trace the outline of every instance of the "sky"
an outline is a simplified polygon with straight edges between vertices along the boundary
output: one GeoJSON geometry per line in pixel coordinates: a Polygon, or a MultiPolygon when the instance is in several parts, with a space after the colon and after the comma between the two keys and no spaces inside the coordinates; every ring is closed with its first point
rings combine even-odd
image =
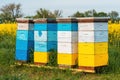
{"type": "Polygon", "coordinates": [[[63,17],[67,17],[70,16],[77,11],[83,12],[85,11],[94,9],[99,12],[99,11],[103,11],[109,13],[107,12],[113,11],[117,11],[120,15],[120,0],[0,0],[0,8],[5,5],[6,5],[10,3],[16,3],[16,4],[20,3],[22,6],[21,5],[22,11],[24,14],[24,16],[31,16],[35,14],[36,10],[41,9],[39,8],[44,8],[50,10],[50,11],[59,10],[57,9],[62,10],[63,14],[62,12],[63,17]]]}

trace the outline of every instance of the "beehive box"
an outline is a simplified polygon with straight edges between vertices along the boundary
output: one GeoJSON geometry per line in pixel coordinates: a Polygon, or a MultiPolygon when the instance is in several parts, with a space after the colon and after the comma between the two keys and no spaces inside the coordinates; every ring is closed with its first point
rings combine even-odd
{"type": "Polygon", "coordinates": [[[43,63],[48,63],[49,59],[49,53],[47,52],[34,52],[34,62],[35,64],[39,63],[37,64],[42,63],[45,64],[43,63]]]}
{"type": "Polygon", "coordinates": [[[34,36],[35,34],[34,39],[34,41],[57,41],[57,32],[55,31],[34,31],[34,36]]]}
{"type": "Polygon", "coordinates": [[[47,41],[47,31],[34,31],[34,41],[47,41]]]}
{"type": "Polygon", "coordinates": [[[57,18],[58,26],[58,30],[57,28],[58,32],[57,38],[58,42],[58,50],[57,48],[58,56],[58,60],[57,58],[59,66],[61,67],[61,65],[72,67],[72,66],[77,64],[76,59],[77,61],[78,46],[78,42],[77,44],[78,40],[78,34],[77,30],[78,32],[78,27],[77,20],[73,18],[59,18],[58,20],[57,18]]]}
{"type": "Polygon", "coordinates": [[[29,19],[22,18],[24,19],[20,18],[17,18],[18,25],[17,30],[34,30],[34,27],[33,20],[29,19]]]}
{"type": "Polygon", "coordinates": [[[64,42],[66,43],[60,42],[58,42],[58,51],[57,49],[58,53],[62,53],[71,54],[78,53],[78,43],[68,43],[64,42]]]}
{"type": "Polygon", "coordinates": [[[58,31],[58,37],[57,35],[58,42],[67,42],[65,43],[71,42],[69,43],[74,42],[78,42],[78,32],[76,31],[58,31]]]}
{"type": "Polygon", "coordinates": [[[23,61],[28,61],[29,59],[29,53],[34,50],[34,34],[33,27],[34,29],[33,22],[33,21],[29,19],[22,19],[18,18],[17,20],[18,24],[18,28],[16,29],[18,29],[16,35],[17,35],[16,38],[16,60],[23,61]]]}
{"type": "Polygon", "coordinates": [[[84,42],[79,42],[78,47],[78,53],[81,54],[86,54],[90,55],[91,53],[91,55],[98,54],[108,54],[108,42],[95,42],[97,43],[90,42],[86,42],[82,43],[84,42]]]}
{"type": "Polygon", "coordinates": [[[94,30],[96,31],[90,30],[92,31],[79,31],[79,35],[78,33],[79,37],[79,42],[108,42],[108,30],[94,30]]]}
{"type": "Polygon", "coordinates": [[[74,18],[60,18],[56,19],[58,23],[58,29],[56,30],[61,31],[78,31],[78,27],[77,20],[74,18]]]}
{"type": "MultiPolygon", "coordinates": [[[[84,22],[83,20],[83,22],[81,21],[78,25],[78,29],[79,31],[90,30],[108,30],[108,23],[104,22],[100,22],[88,21],[84,22]]],[[[84,18],[83,17],[83,19],[84,19],[84,18]]]]}
{"type": "Polygon", "coordinates": [[[108,61],[108,22],[107,24],[108,18],[98,17],[96,18],[92,17],[90,18],[79,18],[78,21],[78,31],[79,29],[78,36],[79,36],[78,41],[79,42],[78,45],[78,66],[81,67],[86,67],[83,69],[88,69],[86,68],[87,66],[89,70],[89,67],[93,67],[92,68],[96,67],[103,66],[107,65],[108,61]]]}
{"type": "Polygon", "coordinates": [[[34,49],[34,41],[28,40],[29,41],[21,40],[17,40],[16,43],[16,50],[27,50],[34,49]]]}
{"type": "Polygon", "coordinates": [[[53,49],[56,50],[57,48],[57,42],[55,41],[43,42],[39,41],[35,41],[34,50],[37,52],[47,52],[53,49]]]}
{"type": "Polygon", "coordinates": [[[48,19],[47,28],[48,31],[57,31],[57,24],[54,19],[53,23],[52,20],[48,19]]]}
{"type": "Polygon", "coordinates": [[[48,60],[50,50],[57,50],[57,25],[56,20],[51,18],[52,19],[43,18],[45,19],[40,19],[34,20],[35,24],[33,25],[35,26],[34,29],[34,36],[35,34],[34,39],[35,43],[34,48],[35,49],[34,56],[34,61],[35,65],[36,63],[40,63],[44,64],[43,63],[45,64],[49,62],[49,58],[48,60]]]}
{"type": "Polygon", "coordinates": [[[17,30],[17,31],[16,35],[17,33],[16,40],[34,40],[34,31],[30,30],[31,31],[25,30],[17,30]]]}
{"type": "Polygon", "coordinates": [[[79,66],[92,67],[96,67],[108,65],[108,53],[104,54],[100,54],[88,55],[82,54],[78,54],[78,62],[79,66]]]}
{"type": "Polygon", "coordinates": [[[77,53],[73,54],[62,53],[58,53],[58,57],[57,55],[58,60],[58,64],[61,65],[73,66],[77,64],[78,60],[77,61],[78,57],[78,54],[77,53]]]}

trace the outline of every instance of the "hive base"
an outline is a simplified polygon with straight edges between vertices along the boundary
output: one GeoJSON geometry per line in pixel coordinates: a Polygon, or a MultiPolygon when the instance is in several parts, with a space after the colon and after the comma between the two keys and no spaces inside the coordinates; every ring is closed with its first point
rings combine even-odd
{"type": "Polygon", "coordinates": [[[79,66],[78,69],[84,72],[95,72],[95,67],[89,67],[83,66],[79,66]]]}
{"type": "Polygon", "coordinates": [[[78,70],[84,72],[96,73],[100,68],[108,66],[106,65],[104,66],[94,67],[90,67],[86,66],[88,67],[84,66],[80,66],[79,65],[78,70]]]}
{"type": "Polygon", "coordinates": [[[16,64],[22,64],[20,65],[27,63],[29,61],[26,61],[16,60],[16,64]]]}
{"type": "Polygon", "coordinates": [[[34,62],[35,65],[42,66],[46,66],[47,63],[46,63],[34,62]]]}
{"type": "Polygon", "coordinates": [[[61,68],[75,68],[75,65],[65,65],[59,64],[58,67],[61,68]]]}

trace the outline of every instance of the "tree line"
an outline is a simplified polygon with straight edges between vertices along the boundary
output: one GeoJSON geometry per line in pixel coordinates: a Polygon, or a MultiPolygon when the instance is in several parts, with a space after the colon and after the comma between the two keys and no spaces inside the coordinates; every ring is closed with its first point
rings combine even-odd
{"type": "MultiPolygon", "coordinates": [[[[62,12],[63,14],[62,10],[57,10],[51,11],[47,9],[41,8],[37,10],[34,16],[24,16],[23,12],[22,14],[21,4],[17,4],[12,3],[2,6],[2,8],[0,8],[0,23],[7,23],[16,22],[16,18],[22,18],[20,17],[31,18],[35,19],[38,18],[57,18],[62,17],[62,12]]],[[[92,10],[88,10],[84,12],[78,11],[77,11],[71,15],[67,16],[70,17],[110,17],[112,22],[117,22],[115,21],[119,22],[120,18],[119,17],[119,13],[116,11],[112,11],[108,13],[101,11],[102,12],[98,12],[94,9],[92,10]]]]}

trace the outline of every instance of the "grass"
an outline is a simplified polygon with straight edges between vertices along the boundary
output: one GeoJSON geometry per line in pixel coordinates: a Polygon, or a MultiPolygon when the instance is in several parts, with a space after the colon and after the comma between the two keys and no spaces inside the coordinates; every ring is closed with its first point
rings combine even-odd
{"type": "MultiPolygon", "coordinates": [[[[80,72],[82,73],[75,73],[71,71],[68,69],[64,70],[56,69],[51,69],[41,68],[33,67],[19,66],[14,64],[15,62],[14,55],[15,57],[15,36],[13,36],[7,33],[0,35],[0,80],[120,80],[120,48],[118,47],[112,46],[114,45],[109,45],[109,65],[106,67],[100,68],[96,74],[91,74],[80,72]],[[16,66],[11,66],[11,65],[15,65],[16,66]]],[[[56,56],[54,56],[49,58],[51,59],[51,62],[47,65],[52,65],[56,66],[56,62],[53,63],[53,62],[52,57],[55,60],[56,60],[56,56]]],[[[53,55],[55,54],[50,54],[53,55]]]]}

